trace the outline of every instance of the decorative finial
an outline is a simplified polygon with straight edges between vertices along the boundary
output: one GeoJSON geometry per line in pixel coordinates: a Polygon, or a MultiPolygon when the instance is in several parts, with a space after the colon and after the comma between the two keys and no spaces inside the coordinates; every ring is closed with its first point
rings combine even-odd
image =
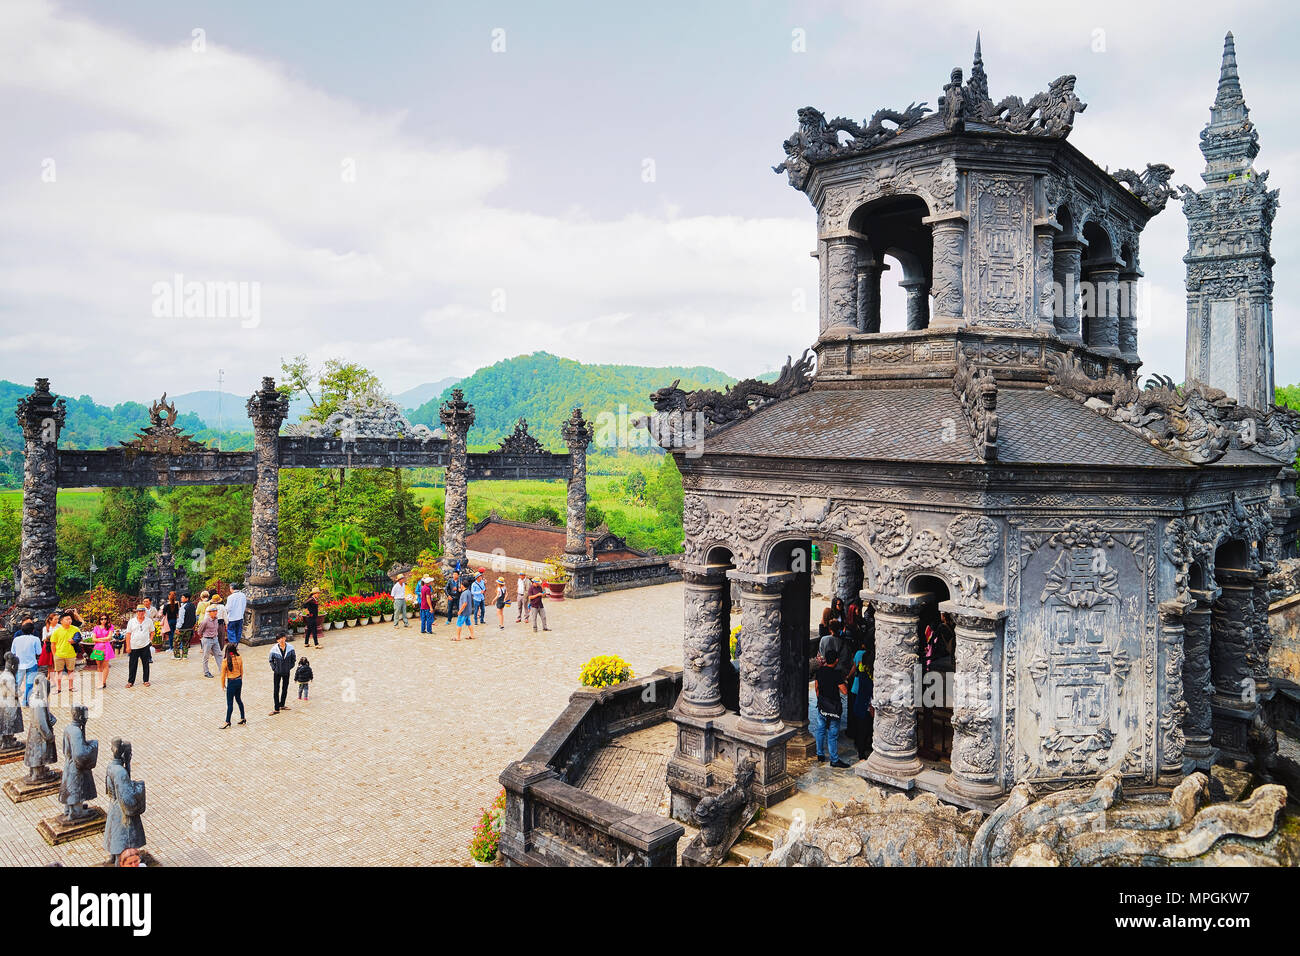
{"type": "Polygon", "coordinates": [[[971,96],[972,104],[977,117],[984,112],[983,106],[992,106],[989,96],[987,76],[984,67],[981,50],[981,36],[977,30],[977,35],[972,70],[967,86],[971,96]]]}
{"type": "Polygon", "coordinates": [[[1232,33],[1228,32],[1225,37],[1220,76],[1218,88],[1219,92],[1219,99],[1225,98],[1225,94],[1240,97],[1241,93],[1235,53],[1234,39],[1232,33]]]}

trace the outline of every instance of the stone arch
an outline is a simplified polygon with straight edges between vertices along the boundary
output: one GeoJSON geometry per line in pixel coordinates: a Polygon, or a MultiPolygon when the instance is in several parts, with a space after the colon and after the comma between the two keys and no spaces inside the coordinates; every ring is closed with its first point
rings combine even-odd
{"type": "Polygon", "coordinates": [[[925,221],[934,206],[915,190],[878,196],[856,206],[847,218],[848,229],[858,240],[858,265],[856,273],[859,331],[880,332],[888,325],[891,331],[899,328],[920,329],[928,327],[930,311],[929,294],[932,277],[933,243],[930,227],[925,221]],[[881,275],[891,267],[884,262],[886,256],[893,259],[900,273],[898,284],[904,288],[901,304],[893,295],[881,297],[881,275]],[[888,322],[880,305],[885,298],[889,300],[888,322]]]}

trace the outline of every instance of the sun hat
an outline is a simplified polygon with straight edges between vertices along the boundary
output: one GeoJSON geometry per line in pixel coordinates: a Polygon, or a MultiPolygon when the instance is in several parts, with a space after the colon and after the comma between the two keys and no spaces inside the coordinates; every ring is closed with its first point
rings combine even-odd
{"type": "Polygon", "coordinates": [[[499,584],[503,584],[506,582],[505,581],[504,577],[498,577],[495,583],[499,584]]]}
{"type": "Polygon", "coordinates": [[[135,609],[137,611],[142,611],[146,610],[145,606],[142,604],[138,604],[135,609]]]}

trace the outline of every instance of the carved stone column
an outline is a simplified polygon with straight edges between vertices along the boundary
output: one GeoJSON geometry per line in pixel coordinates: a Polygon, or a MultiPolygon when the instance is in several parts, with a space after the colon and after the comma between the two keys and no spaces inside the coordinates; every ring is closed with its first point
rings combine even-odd
{"type": "Polygon", "coordinates": [[[21,585],[11,621],[14,626],[20,623],[24,613],[30,614],[39,627],[46,615],[57,607],[57,542],[56,537],[58,441],[66,415],[65,400],[50,393],[48,378],[37,378],[33,392],[18,401],[17,419],[23,434],[25,455],[22,512],[22,536],[19,559],[21,585]]]}
{"type": "Polygon", "coordinates": [[[255,478],[250,550],[244,642],[251,645],[271,644],[287,627],[289,609],[295,596],[292,589],[281,587],[278,572],[278,508],[279,430],[288,413],[289,399],[277,390],[273,378],[264,376],[260,389],[249,398],[246,408],[254,429],[255,478]]]}
{"type": "Polygon", "coordinates": [[[1122,357],[1129,361],[1136,361],[1138,357],[1137,328],[1137,299],[1139,288],[1139,280],[1143,274],[1138,270],[1120,272],[1119,277],[1119,289],[1118,347],[1122,357]]]}
{"type": "Polygon", "coordinates": [[[254,455],[256,468],[250,549],[249,584],[270,587],[278,586],[278,510],[279,430],[288,413],[289,399],[277,390],[273,378],[264,376],[260,390],[251,396],[246,407],[254,428],[254,455]]]}
{"type": "Polygon", "coordinates": [[[1039,327],[1047,332],[1056,328],[1055,315],[1056,300],[1054,282],[1054,256],[1053,247],[1056,236],[1061,229],[1054,218],[1034,220],[1034,268],[1035,300],[1038,310],[1039,327]]]}
{"type": "Polygon", "coordinates": [[[1212,732],[1212,696],[1214,689],[1211,677],[1211,606],[1219,595],[1218,589],[1211,591],[1191,591],[1196,603],[1185,612],[1183,617],[1184,631],[1183,689],[1186,714],[1183,723],[1185,744],[1184,759],[1191,769],[1208,771],[1214,761],[1214,752],[1211,746],[1212,732]]]}
{"type": "Polygon", "coordinates": [[[445,497],[443,539],[443,565],[447,568],[464,561],[467,512],[468,465],[466,436],[475,419],[474,406],[465,402],[463,391],[457,387],[452,393],[452,398],[441,406],[440,419],[445,431],[448,444],[449,458],[445,473],[445,497]]]}
{"type": "Polygon", "coordinates": [[[1120,264],[1114,260],[1104,260],[1089,264],[1085,279],[1091,284],[1093,305],[1092,316],[1088,324],[1088,345],[1096,351],[1109,355],[1119,355],[1118,281],[1120,264]]]}
{"type": "Polygon", "coordinates": [[[1054,243],[1054,264],[1053,271],[1054,293],[1060,297],[1054,304],[1054,319],[1058,335],[1067,341],[1078,343],[1082,341],[1080,320],[1081,316],[1080,291],[1081,263],[1083,245],[1080,241],[1072,239],[1061,239],[1054,243]]]}
{"type": "Polygon", "coordinates": [[[780,733],[785,729],[781,719],[781,592],[793,575],[788,572],[764,575],[751,575],[732,570],[727,576],[741,585],[742,617],[740,665],[740,721],[737,728],[752,735],[768,736],[780,733]]]}
{"type": "Polygon", "coordinates": [[[860,252],[856,273],[856,327],[860,332],[876,333],[880,331],[881,317],[881,281],[883,272],[888,270],[889,266],[876,259],[869,248],[863,247],[860,252]]]}
{"type": "Polygon", "coordinates": [[[999,623],[1007,612],[1002,608],[973,609],[960,607],[952,602],[945,602],[940,608],[954,615],[956,644],[955,699],[953,703],[953,741],[950,777],[946,786],[956,793],[975,798],[991,798],[1004,791],[1000,779],[1001,700],[999,623]]]}
{"type": "Polygon", "coordinates": [[[857,598],[863,587],[864,570],[861,557],[850,548],[837,545],[833,568],[833,582],[834,596],[840,598],[846,606],[857,598]]]}
{"type": "Polygon", "coordinates": [[[903,280],[899,284],[906,292],[906,330],[919,330],[926,329],[929,324],[929,311],[928,282],[923,278],[903,280]]]}
{"type": "Polygon", "coordinates": [[[895,596],[875,594],[863,591],[862,598],[876,603],[875,623],[876,645],[873,698],[875,713],[873,733],[873,752],[859,770],[868,778],[910,790],[922,766],[918,757],[917,715],[921,702],[919,698],[920,672],[920,642],[917,631],[920,606],[932,599],[930,595],[895,596]]]}
{"type": "Polygon", "coordinates": [[[934,298],[934,305],[929,327],[958,326],[962,324],[964,295],[963,274],[967,227],[965,214],[950,213],[945,215],[927,217],[921,221],[932,226],[933,251],[931,288],[934,298]]]}
{"type": "Polygon", "coordinates": [[[684,657],[682,691],[676,703],[676,709],[680,712],[700,717],[721,715],[724,711],[720,687],[720,667],[730,666],[727,645],[729,638],[728,594],[729,584],[726,575],[727,566],[683,566],[685,620],[683,642],[684,657]]]}
{"type": "Polygon", "coordinates": [[[1163,664],[1157,675],[1158,755],[1157,764],[1158,782],[1163,785],[1175,785],[1182,780],[1184,772],[1185,741],[1183,727],[1187,711],[1184,693],[1185,653],[1185,612],[1195,607],[1195,600],[1175,600],[1163,602],[1159,605],[1160,629],[1160,654],[1163,664]]]}
{"type": "Polygon", "coordinates": [[[1270,588],[1267,573],[1259,573],[1253,585],[1252,639],[1253,643],[1252,668],[1258,697],[1266,697],[1272,690],[1272,681],[1269,668],[1269,661],[1272,643],[1272,636],[1269,625],[1270,588]]]}
{"type": "Polygon", "coordinates": [[[563,426],[562,435],[569,450],[571,467],[567,488],[566,544],[563,562],[570,575],[565,591],[566,597],[578,598],[594,595],[594,558],[588,555],[586,537],[587,494],[586,487],[586,452],[594,433],[592,424],[583,418],[581,408],[574,408],[570,417],[563,426]]]}
{"type": "Polygon", "coordinates": [[[1247,571],[1217,569],[1216,578],[1222,589],[1221,595],[1214,605],[1211,629],[1211,666],[1215,704],[1224,707],[1252,711],[1255,686],[1254,673],[1249,660],[1251,652],[1251,625],[1254,601],[1254,575],[1247,571]]]}
{"type": "Polygon", "coordinates": [[[781,663],[782,708],[781,715],[782,723],[795,733],[786,743],[786,755],[807,759],[816,755],[816,742],[808,728],[809,643],[811,616],[812,575],[809,570],[795,572],[790,581],[782,590],[781,601],[782,654],[781,663]]]}
{"type": "Polygon", "coordinates": [[[857,283],[858,239],[851,236],[838,236],[825,239],[827,259],[826,295],[826,319],[822,326],[827,332],[834,331],[838,333],[850,332],[857,329],[857,283]]]}

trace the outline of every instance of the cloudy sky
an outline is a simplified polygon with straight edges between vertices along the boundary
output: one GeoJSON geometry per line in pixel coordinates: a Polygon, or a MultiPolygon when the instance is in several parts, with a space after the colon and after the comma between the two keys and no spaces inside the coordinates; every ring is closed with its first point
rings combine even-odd
{"type": "MultiPolygon", "coordinates": [[[[1256,167],[1270,170],[1283,202],[1275,232],[1277,381],[1300,382],[1300,335],[1293,323],[1299,292],[1292,277],[1300,219],[1294,211],[1300,128],[1291,124],[1292,48],[1300,16],[1285,3],[1099,3],[1043,7],[1039,2],[935,0],[907,8],[877,2],[582,4],[346,3],[4,0],[0,5],[0,377],[25,382],[46,374],[57,390],[112,402],[214,387],[223,368],[227,390],[248,393],[287,356],[346,357],[373,367],[393,392],[539,348],[584,361],[716,366],[738,377],[774,368],[815,339],[816,312],[796,312],[797,290],[815,290],[814,217],[807,200],[770,171],[802,105],[856,117],[937,98],[952,66],[967,68],[978,28],[994,99],[1014,92],[1026,98],[1063,72],[1075,73],[1086,109],[1070,141],[1109,168],[1169,162],[1177,181],[1200,186],[1198,138],[1214,94],[1224,31],[1234,30],[1244,91],[1264,145],[1256,167]],[[163,296],[178,275],[186,282],[242,282],[258,311],[189,318],[163,296]]],[[[1148,369],[1183,377],[1185,220],[1174,202],[1143,234],[1142,255],[1152,306],[1138,344],[1148,369]]]]}

